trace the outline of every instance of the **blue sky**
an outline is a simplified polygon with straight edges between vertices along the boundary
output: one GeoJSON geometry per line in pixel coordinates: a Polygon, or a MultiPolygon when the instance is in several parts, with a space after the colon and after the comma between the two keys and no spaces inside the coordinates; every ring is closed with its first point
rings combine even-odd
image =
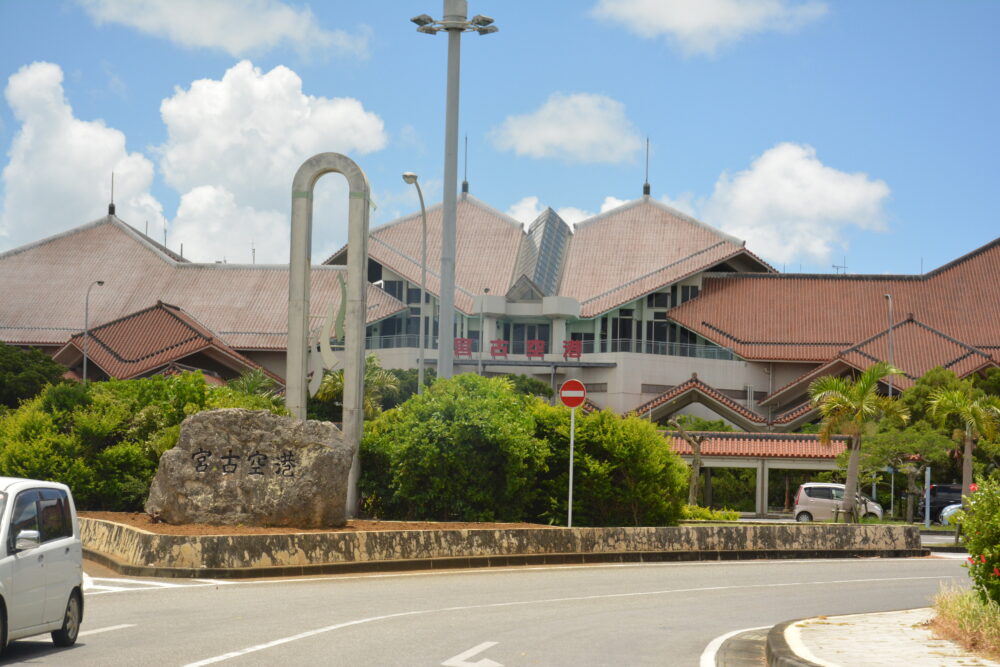
{"type": "MultiPolygon", "coordinates": [[[[493,16],[500,32],[462,37],[461,134],[468,137],[470,192],[496,208],[526,222],[550,205],[572,223],[642,194],[645,137],[651,141],[649,177],[654,197],[747,241],[748,247],[784,271],[831,272],[846,261],[849,273],[916,273],[932,269],[997,238],[994,193],[1000,180],[1000,81],[996,65],[1000,60],[1000,3],[987,1],[863,0],[469,0],[469,13],[493,16]]],[[[408,18],[421,12],[440,18],[441,0],[306,3],[274,0],[0,0],[0,252],[103,216],[114,170],[119,217],[171,245],[198,261],[249,262],[253,246],[259,262],[287,262],[289,192],[294,169],[311,154],[328,150],[347,153],[366,170],[377,205],[373,225],[417,211],[416,193],[399,178],[405,170],[419,173],[429,205],[441,201],[447,36],[418,34],[408,18]]],[[[346,199],[342,182],[327,176],[318,188],[314,256],[322,259],[346,239],[346,199]]]]}

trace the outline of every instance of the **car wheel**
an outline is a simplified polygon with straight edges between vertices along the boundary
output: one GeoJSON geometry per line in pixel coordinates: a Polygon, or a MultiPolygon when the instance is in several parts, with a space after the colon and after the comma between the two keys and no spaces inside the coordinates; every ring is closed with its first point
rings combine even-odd
{"type": "Polygon", "coordinates": [[[67,605],[62,627],[58,630],[51,633],[53,643],[57,646],[64,647],[74,645],[78,635],[81,617],[81,607],[78,595],[75,591],[70,596],[67,605]]]}
{"type": "Polygon", "coordinates": [[[812,515],[808,512],[801,512],[794,518],[799,522],[812,522],[812,515]]]}
{"type": "Polygon", "coordinates": [[[5,609],[0,609],[0,657],[4,653],[7,642],[7,622],[5,609]]]}

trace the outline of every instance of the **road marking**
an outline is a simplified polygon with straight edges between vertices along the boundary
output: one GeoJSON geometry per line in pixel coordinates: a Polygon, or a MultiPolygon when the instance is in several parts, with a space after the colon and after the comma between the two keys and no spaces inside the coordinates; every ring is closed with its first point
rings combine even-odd
{"type": "Polygon", "coordinates": [[[91,630],[83,631],[78,634],[79,637],[88,636],[128,628],[135,627],[135,624],[123,624],[119,625],[111,626],[91,630]]]}
{"type": "Polygon", "coordinates": [[[774,626],[758,626],[760,627],[746,628],[732,631],[715,638],[707,645],[700,658],[699,667],[716,667],[716,655],[719,649],[725,641],[732,637],[745,632],[767,629],[774,626]]]}
{"type": "Polygon", "coordinates": [[[487,658],[484,658],[475,662],[469,662],[468,659],[496,645],[498,642],[487,641],[480,644],[441,663],[445,667],[503,667],[503,665],[487,658]]]}
{"type": "Polygon", "coordinates": [[[184,667],[200,667],[242,656],[292,642],[349,627],[392,619],[443,613],[547,604],[615,599],[621,599],[712,591],[770,589],[779,587],[818,586],[837,584],[854,584],[884,582],[899,582],[934,579],[955,579],[954,575],[941,576],[899,577],[757,584],[692,588],[582,596],[481,604],[408,611],[353,620],[311,630],[248,647],[188,664],[184,667]]]}

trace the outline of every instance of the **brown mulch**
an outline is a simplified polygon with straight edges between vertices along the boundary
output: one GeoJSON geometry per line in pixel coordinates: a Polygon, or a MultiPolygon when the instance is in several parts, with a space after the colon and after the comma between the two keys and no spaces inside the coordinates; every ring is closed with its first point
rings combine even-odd
{"type": "Polygon", "coordinates": [[[144,513],[111,512],[97,511],[82,511],[78,513],[80,517],[115,522],[157,534],[197,536],[204,535],[242,535],[377,531],[419,530],[496,529],[550,528],[550,526],[528,523],[429,522],[362,520],[349,520],[345,526],[316,529],[199,524],[174,525],[153,521],[152,517],[144,513]]]}

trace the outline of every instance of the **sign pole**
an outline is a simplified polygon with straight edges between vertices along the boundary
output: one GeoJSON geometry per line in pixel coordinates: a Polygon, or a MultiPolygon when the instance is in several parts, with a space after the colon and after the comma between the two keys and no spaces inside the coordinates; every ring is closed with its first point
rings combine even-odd
{"type": "Polygon", "coordinates": [[[575,424],[575,406],[571,411],[570,446],[569,473],[568,513],[568,528],[572,528],[573,485],[574,467],[574,446],[575,424]]]}

